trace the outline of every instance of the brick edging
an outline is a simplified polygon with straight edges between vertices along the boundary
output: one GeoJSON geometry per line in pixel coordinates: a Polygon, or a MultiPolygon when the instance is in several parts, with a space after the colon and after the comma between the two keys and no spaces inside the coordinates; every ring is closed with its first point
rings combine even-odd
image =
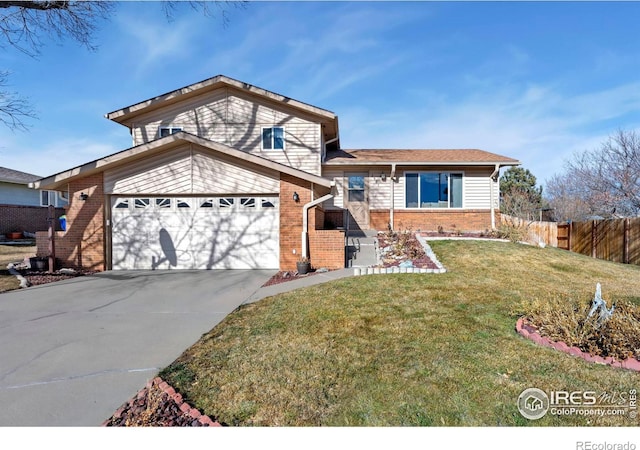
{"type": "Polygon", "coordinates": [[[634,358],[628,358],[622,361],[616,359],[612,357],[608,357],[604,358],[600,356],[595,356],[583,351],[577,347],[570,347],[565,343],[561,341],[553,341],[547,337],[539,334],[536,327],[528,322],[524,317],[520,317],[516,323],[516,331],[524,337],[531,340],[539,345],[557,350],[570,355],[579,357],[589,362],[606,365],[618,368],[623,368],[640,372],[640,362],[634,358]]]}
{"type": "MultiPolygon", "coordinates": [[[[168,397],[174,401],[180,411],[192,418],[199,421],[202,426],[221,427],[222,425],[216,421],[214,421],[208,416],[203,414],[197,409],[185,402],[181,394],[180,394],[172,387],[158,376],[148,382],[145,387],[138,392],[137,395],[120,407],[113,415],[114,416],[120,414],[136,400],[140,396],[147,390],[154,386],[158,388],[169,396],[168,397]]],[[[108,419],[101,425],[106,427],[110,419],[108,419]]]]}

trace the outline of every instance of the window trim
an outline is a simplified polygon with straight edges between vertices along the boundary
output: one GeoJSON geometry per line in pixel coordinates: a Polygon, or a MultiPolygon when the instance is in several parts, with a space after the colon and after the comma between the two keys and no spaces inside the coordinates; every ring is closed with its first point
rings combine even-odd
{"type": "Polygon", "coordinates": [[[56,191],[46,190],[40,190],[39,200],[41,208],[42,207],[46,207],[51,206],[58,207],[58,198],[57,193],[56,191]],[[47,192],[47,204],[44,204],[43,199],[43,193],[47,192]],[[52,197],[53,194],[53,199],[52,197]]]}
{"type": "Polygon", "coordinates": [[[404,171],[404,209],[417,211],[422,210],[459,210],[464,209],[464,186],[465,172],[456,170],[450,171],[425,170],[421,171],[404,171]],[[438,174],[440,177],[443,173],[449,175],[448,182],[447,207],[421,207],[420,175],[422,174],[438,174]],[[407,206],[407,186],[408,188],[407,177],[408,174],[418,174],[418,207],[411,207],[407,206]],[[452,180],[451,175],[461,175],[461,201],[462,205],[459,207],[455,207],[451,206],[451,184],[452,180]]]}
{"type": "Polygon", "coordinates": [[[260,140],[261,146],[261,150],[270,151],[285,151],[286,147],[286,138],[285,140],[286,131],[284,126],[273,126],[269,127],[261,127],[260,140]],[[265,148],[264,143],[264,134],[265,130],[274,130],[277,129],[282,129],[282,148],[275,148],[275,133],[272,132],[271,139],[271,148],[265,148]]]}
{"type": "Polygon", "coordinates": [[[167,137],[162,135],[162,131],[164,130],[168,130],[168,132],[169,132],[167,136],[174,134],[178,132],[183,131],[183,127],[173,126],[160,126],[159,129],[158,134],[159,138],[165,137],[167,137]]]}

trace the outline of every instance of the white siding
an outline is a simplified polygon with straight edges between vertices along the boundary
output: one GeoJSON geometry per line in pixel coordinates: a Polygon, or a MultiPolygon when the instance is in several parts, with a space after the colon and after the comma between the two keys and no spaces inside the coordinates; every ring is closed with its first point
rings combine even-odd
{"type": "Polygon", "coordinates": [[[159,127],[180,127],[186,132],[236,148],[316,175],[320,175],[321,125],[293,109],[289,110],[230,88],[221,88],[137,117],[133,130],[134,146],[159,138],[159,127]],[[261,137],[262,127],[282,126],[285,130],[285,150],[261,151],[261,137]]]}
{"type": "MultiPolygon", "coordinates": [[[[490,177],[491,171],[473,169],[475,170],[466,170],[463,179],[463,191],[464,195],[463,202],[464,207],[468,209],[490,209],[490,189],[491,181],[490,177]]],[[[493,192],[498,197],[497,190],[493,192]]]]}
{"type": "Polygon", "coordinates": [[[343,180],[344,174],[342,170],[331,169],[329,170],[325,169],[322,175],[324,178],[333,179],[335,182],[335,186],[331,192],[334,196],[334,198],[328,201],[323,204],[324,208],[328,209],[343,208],[344,206],[343,197],[344,185],[343,180]]]}
{"type": "Polygon", "coordinates": [[[167,151],[149,158],[131,163],[105,172],[105,193],[112,194],[197,194],[201,193],[216,194],[277,194],[279,190],[279,173],[259,169],[251,170],[239,167],[218,157],[205,150],[189,145],[185,145],[173,150],[167,151]]]}
{"type": "Polygon", "coordinates": [[[390,172],[378,169],[374,169],[369,172],[369,178],[368,182],[369,190],[369,209],[389,209],[391,206],[391,185],[390,172]],[[383,181],[380,175],[384,172],[385,176],[385,180],[383,181]]]}

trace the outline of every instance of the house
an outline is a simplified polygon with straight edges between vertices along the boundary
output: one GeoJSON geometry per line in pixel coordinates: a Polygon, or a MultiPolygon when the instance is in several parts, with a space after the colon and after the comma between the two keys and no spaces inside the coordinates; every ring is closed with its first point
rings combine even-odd
{"type": "MultiPolygon", "coordinates": [[[[40,176],[27,173],[3,167],[0,167],[0,236],[17,231],[21,232],[26,231],[33,232],[47,229],[48,206],[51,205],[60,208],[67,202],[55,191],[35,191],[29,188],[29,183],[39,180],[40,176]]],[[[60,209],[56,212],[62,214],[64,210],[60,209]]]]}
{"type": "Polygon", "coordinates": [[[225,76],[220,75],[106,114],[107,118],[128,128],[133,141],[130,148],[32,183],[33,188],[65,192],[70,200],[67,210],[67,230],[57,235],[56,256],[68,265],[97,269],[216,268],[256,268],[292,270],[300,256],[309,256],[315,267],[339,268],[345,265],[345,230],[400,228],[410,227],[423,230],[455,227],[466,230],[482,230],[494,227],[498,219],[498,175],[501,167],[520,164],[514,159],[479,150],[346,150],[341,148],[337,114],[225,76]]]}

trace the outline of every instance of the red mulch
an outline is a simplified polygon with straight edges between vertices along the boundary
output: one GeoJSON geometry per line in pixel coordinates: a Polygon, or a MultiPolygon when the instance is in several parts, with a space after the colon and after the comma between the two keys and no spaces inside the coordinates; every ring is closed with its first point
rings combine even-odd
{"type": "Polygon", "coordinates": [[[76,273],[72,275],[70,274],[64,274],[57,271],[52,273],[48,272],[32,271],[31,270],[27,271],[21,272],[22,274],[28,281],[32,286],[41,285],[58,281],[74,278],[81,276],[90,275],[97,272],[91,271],[76,271],[76,273]]]}
{"type": "Polygon", "coordinates": [[[265,287],[286,282],[315,275],[323,272],[312,271],[306,274],[302,275],[295,271],[280,271],[270,278],[267,282],[262,285],[262,287],[265,287]]]}

